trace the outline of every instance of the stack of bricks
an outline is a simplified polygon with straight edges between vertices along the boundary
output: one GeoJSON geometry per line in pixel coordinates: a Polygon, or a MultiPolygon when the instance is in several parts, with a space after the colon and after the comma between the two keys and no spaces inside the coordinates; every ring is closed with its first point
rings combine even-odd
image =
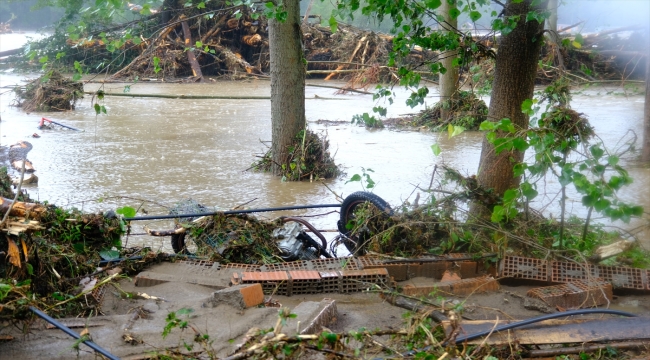
{"type": "Polygon", "coordinates": [[[233,274],[232,284],[243,284],[260,283],[265,294],[273,294],[290,296],[300,294],[309,294],[333,292],[345,293],[362,291],[375,285],[383,287],[390,286],[391,281],[386,269],[371,269],[367,270],[339,270],[325,271],[303,270],[260,272],[244,272],[240,274],[233,274]]]}
{"type": "Polygon", "coordinates": [[[537,281],[556,284],[561,283],[566,283],[579,280],[592,280],[597,278],[611,283],[614,289],[650,290],[649,271],[645,270],[633,268],[610,266],[584,264],[573,262],[551,261],[539,259],[511,256],[507,256],[502,261],[500,268],[500,273],[502,277],[537,281]]]}

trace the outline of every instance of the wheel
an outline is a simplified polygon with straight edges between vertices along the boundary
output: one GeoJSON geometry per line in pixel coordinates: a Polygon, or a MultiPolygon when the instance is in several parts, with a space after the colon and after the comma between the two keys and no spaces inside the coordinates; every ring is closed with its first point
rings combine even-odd
{"type": "Polygon", "coordinates": [[[198,247],[195,242],[191,238],[186,241],[186,233],[177,234],[171,235],[171,243],[174,253],[180,254],[191,255],[196,254],[198,247]]]}
{"type": "Polygon", "coordinates": [[[352,226],[355,219],[354,210],[360,205],[367,203],[371,204],[382,212],[385,216],[391,216],[393,212],[389,204],[384,200],[378,196],[369,192],[359,191],[351,194],[345,198],[341,206],[340,213],[340,218],[337,224],[338,230],[343,236],[343,243],[351,254],[363,254],[362,246],[365,239],[364,235],[368,235],[368,231],[363,231],[359,234],[353,234],[352,226]]]}

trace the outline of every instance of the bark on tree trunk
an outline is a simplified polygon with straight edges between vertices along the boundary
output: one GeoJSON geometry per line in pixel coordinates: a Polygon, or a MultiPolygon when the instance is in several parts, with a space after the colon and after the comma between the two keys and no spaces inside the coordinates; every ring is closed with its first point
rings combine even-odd
{"type": "MultiPolygon", "coordinates": [[[[442,58],[441,63],[446,70],[446,72],[440,76],[439,91],[440,89],[440,101],[447,101],[452,100],[457,90],[457,88],[459,73],[458,67],[453,66],[453,62],[457,55],[457,51],[446,51],[441,54],[442,58]]],[[[458,26],[457,18],[451,18],[450,13],[451,9],[456,9],[456,4],[454,0],[452,5],[447,1],[443,1],[440,10],[444,18],[444,21],[441,25],[443,30],[454,31],[458,26]]],[[[447,121],[451,115],[449,108],[441,107],[441,117],[443,121],[447,121]]]]}
{"type": "Polygon", "coordinates": [[[642,159],[646,162],[650,162],[650,28],[649,26],[646,35],[646,55],[645,59],[646,63],[646,71],[645,94],[644,117],[644,135],[643,142],[642,159]]]}
{"type": "Polygon", "coordinates": [[[289,0],[284,2],[287,18],[283,23],[273,19],[269,19],[269,37],[271,88],[272,151],[272,158],[274,162],[273,173],[277,175],[281,173],[281,165],[286,164],[289,156],[289,147],[295,137],[300,131],[305,129],[305,70],[302,59],[301,34],[300,27],[299,0],[289,0]]]}
{"type": "MultiPolygon", "coordinates": [[[[538,58],[543,41],[543,25],[534,20],[526,22],[526,15],[529,11],[536,10],[531,7],[531,0],[527,0],[520,3],[507,2],[505,16],[520,15],[520,20],[512,32],[502,37],[497,54],[493,87],[489,108],[488,118],[492,121],[499,121],[507,117],[519,129],[527,129],[529,120],[528,116],[522,113],[521,106],[524,100],[533,98],[538,58]]],[[[493,189],[496,195],[501,196],[508,189],[518,186],[520,179],[513,176],[513,166],[523,159],[523,153],[516,151],[496,154],[493,145],[484,137],[478,173],[478,180],[480,185],[488,189],[493,189]]],[[[545,9],[547,4],[541,4],[538,9],[545,9]]]]}
{"type": "Polygon", "coordinates": [[[200,82],[203,82],[203,78],[202,73],[200,66],[197,61],[194,52],[190,50],[193,46],[191,38],[191,34],[189,26],[185,20],[181,24],[183,32],[184,40],[185,47],[188,48],[187,52],[188,60],[190,64],[194,77],[198,78],[200,82]]]}

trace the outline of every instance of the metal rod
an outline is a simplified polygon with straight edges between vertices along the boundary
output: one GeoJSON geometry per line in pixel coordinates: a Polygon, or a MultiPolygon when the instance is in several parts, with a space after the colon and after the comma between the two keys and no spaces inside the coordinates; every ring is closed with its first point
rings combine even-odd
{"type": "Polygon", "coordinates": [[[82,130],[66,125],[57,122],[44,117],[41,119],[40,126],[43,126],[44,122],[45,121],[70,129],[76,131],[80,131],[82,130]]]}
{"type": "Polygon", "coordinates": [[[179,214],[171,215],[158,215],[134,217],[125,217],[124,220],[127,221],[150,220],[183,218],[197,217],[221,214],[227,215],[236,214],[279,211],[290,210],[295,210],[315,208],[329,208],[340,207],[342,204],[322,204],[320,205],[311,205],[291,206],[271,208],[252,209],[220,211],[205,213],[179,214]]]}
{"type": "MultiPolygon", "coordinates": [[[[29,309],[37,315],[56,327],[62,330],[69,335],[77,339],[81,339],[81,336],[69,328],[64,325],[33,306],[30,306],[29,309]]],[[[93,342],[89,340],[86,340],[82,342],[97,352],[101,354],[107,358],[111,360],[120,360],[120,358],[110,353],[93,342]]]]}

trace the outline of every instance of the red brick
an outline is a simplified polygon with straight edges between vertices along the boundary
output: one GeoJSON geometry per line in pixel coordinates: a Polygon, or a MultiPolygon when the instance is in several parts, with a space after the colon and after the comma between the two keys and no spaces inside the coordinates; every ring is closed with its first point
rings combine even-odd
{"type": "Polygon", "coordinates": [[[403,287],[403,293],[412,296],[427,296],[433,292],[439,292],[451,294],[459,296],[463,296],[491,291],[495,291],[499,289],[499,284],[493,277],[484,276],[484,277],[465,279],[447,282],[442,282],[436,283],[430,286],[421,286],[407,285],[403,287]]]}
{"type": "Polygon", "coordinates": [[[456,272],[452,272],[448,270],[444,272],[442,276],[441,282],[445,282],[456,281],[461,280],[461,278],[456,272]]]}
{"type": "Polygon", "coordinates": [[[257,283],[253,284],[243,284],[234,286],[214,292],[208,303],[214,307],[223,304],[228,304],[237,308],[241,308],[242,309],[256,306],[262,304],[264,301],[264,293],[261,284],[257,283]]]}
{"type": "Polygon", "coordinates": [[[532,289],[528,291],[527,296],[540,299],[552,307],[560,307],[566,309],[576,309],[584,307],[590,307],[608,304],[613,299],[612,284],[599,279],[591,281],[587,280],[576,280],[566,284],[537,288],[532,289]]]}

